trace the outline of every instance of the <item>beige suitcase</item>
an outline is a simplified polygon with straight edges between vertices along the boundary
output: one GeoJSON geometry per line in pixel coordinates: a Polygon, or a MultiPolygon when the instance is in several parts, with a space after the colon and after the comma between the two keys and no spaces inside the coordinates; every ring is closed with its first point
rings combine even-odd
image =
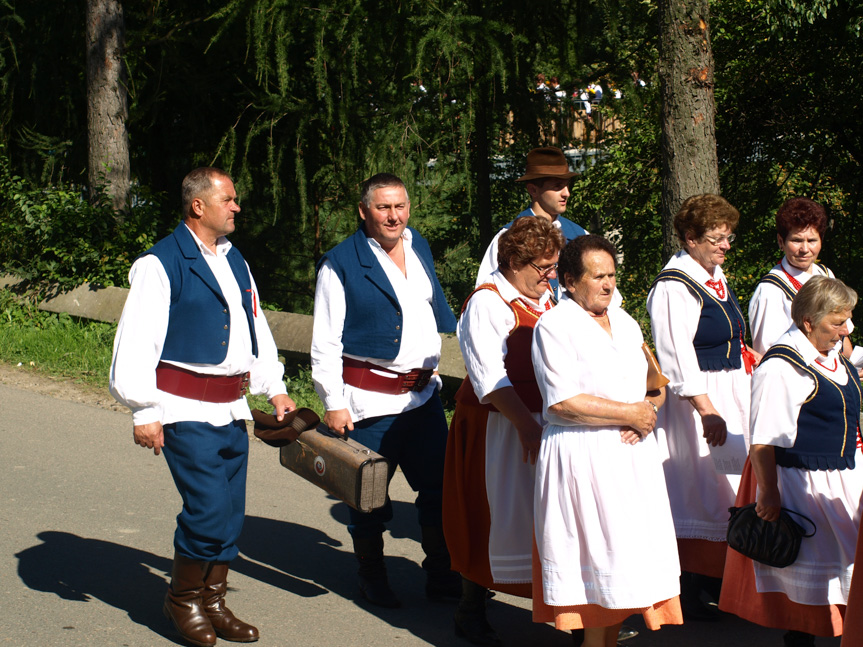
{"type": "Polygon", "coordinates": [[[386,459],[352,439],[334,435],[322,422],[316,429],[310,429],[301,433],[296,440],[280,448],[280,461],[283,466],[361,512],[370,512],[386,504],[389,466],[386,459]]]}

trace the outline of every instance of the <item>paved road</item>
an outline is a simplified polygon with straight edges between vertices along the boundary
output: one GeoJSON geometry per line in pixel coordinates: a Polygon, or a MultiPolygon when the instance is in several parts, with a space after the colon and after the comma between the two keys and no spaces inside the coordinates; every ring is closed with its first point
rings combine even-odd
{"type": "MultiPolygon", "coordinates": [[[[174,519],[181,504],[163,459],[132,444],[130,415],[58,400],[0,385],[0,646],[116,646],[145,647],[180,644],[160,610],[170,564],[174,519]]],[[[405,606],[399,610],[378,610],[356,599],[355,564],[345,526],[348,508],[279,466],[277,451],[253,439],[250,459],[247,520],[230,581],[229,603],[239,616],[258,624],[262,646],[359,645],[373,647],[468,645],[452,635],[452,605],[432,604],[424,600],[420,550],[410,489],[399,474],[392,486],[396,517],[387,545],[392,582],[405,606]]],[[[667,628],[655,633],[645,632],[626,644],[631,647],[782,646],[781,631],[762,629],[729,616],[719,623],[667,628]]],[[[508,646],[525,645],[571,646],[570,637],[547,626],[531,624],[528,602],[500,594],[490,603],[489,616],[508,646]]],[[[838,647],[838,639],[818,639],[819,647],[838,647]]]]}

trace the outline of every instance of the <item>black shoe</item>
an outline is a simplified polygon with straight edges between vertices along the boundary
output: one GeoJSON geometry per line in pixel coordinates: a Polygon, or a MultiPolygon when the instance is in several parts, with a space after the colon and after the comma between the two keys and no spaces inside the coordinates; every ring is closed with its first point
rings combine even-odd
{"type": "Polygon", "coordinates": [[[425,592],[428,599],[437,602],[455,602],[459,601],[462,595],[462,583],[460,574],[453,571],[446,571],[442,572],[428,572],[425,592]]]}
{"type": "Polygon", "coordinates": [[[380,579],[371,579],[361,576],[359,578],[359,589],[363,598],[372,604],[385,608],[400,608],[402,604],[390,587],[386,578],[380,579]]]}
{"type": "Polygon", "coordinates": [[[487,621],[485,615],[484,610],[480,613],[467,613],[457,608],[454,617],[454,624],[456,636],[466,639],[472,644],[490,647],[498,647],[503,644],[500,639],[487,621]]]}
{"type": "Polygon", "coordinates": [[[721,616],[720,612],[715,606],[709,605],[698,599],[692,599],[684,600],[681,596],[681,606],[683,617],[685,621],[691,621],[714,622],[720,620],[721,616]]]}
{"type": "Polygon", "coordinates": [[[814,647],[815,643],[815,636],[807,633],[793,630],[789,630],[783,637],[784,645],[787,647],[814,647]]]}
{"type": "Polygon", "coordinates": [[[696,578],[691,573],[683,572],[680,578],[681,591],[680,596],[680,601],[683,617],[685,621],[718,621],[720,618],[720,613],[717,607],[706,604],[701,597],[701,588],[696,581],[696,578]]]}
{"type": "Polygon", "coordinates": [[[462,595],[462,583],[460,574],[451,570],[451,563],[442,527],[438,526],[421,526],[421,546],[426,556],[421,565],[427,574],[426,595],[430,600],[442,602],[447,601],[458,601],[462,595]]]}
{"type": "Polygon", "coordinates": [[[630,626],[623,624],[620,629],[617,639],[619,643],[630,639],[636,637],[639,633],[637,630],[630,626]]]}
{"type": "Polygon", "coordinates": [[[459,637],[464,638],[473,644],[482,646],[495,647],[502,645],[501,641],[487,620],[486,615],[486,603],[488,592],[486,588],[465,578],[461,578],[462,590],[460,601],[454,615],[455,634],[459,637]]]}

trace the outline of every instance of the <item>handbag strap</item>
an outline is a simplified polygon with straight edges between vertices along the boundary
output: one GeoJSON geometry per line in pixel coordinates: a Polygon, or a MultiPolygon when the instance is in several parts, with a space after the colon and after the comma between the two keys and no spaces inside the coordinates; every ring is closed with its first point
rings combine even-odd
{"type": "Polygon", "coordinates": [[[800,513],[790,509],[781,506],[781,510],[786,512],[791,515],[795,515],[808,522],[812,527],[811,533],[802,535],[805,539],[813,536],[816,534],[817,528],[813,521],[806,516],[800,513]]]}

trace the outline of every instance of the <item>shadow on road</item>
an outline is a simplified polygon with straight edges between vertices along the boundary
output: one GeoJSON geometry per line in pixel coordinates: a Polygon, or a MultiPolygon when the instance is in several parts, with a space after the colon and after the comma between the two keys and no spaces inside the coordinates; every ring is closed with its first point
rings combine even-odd
{"type": "Polygon", "coordinates": [[[131,620],[172,641],[177,640],[173,629],[161,612],[161,605],[157,603],[165,594],[168,578],[153,572],[169,573],[172,560],[115,543],[82,537],[62,531],[43,531],[36,536],[42,543],[23,550],[15,555],[19,560],[18,573],[22,581],[31,589],[55,594],[65,600],[87,602],[94,598],[126,612],[131,620]]]}

